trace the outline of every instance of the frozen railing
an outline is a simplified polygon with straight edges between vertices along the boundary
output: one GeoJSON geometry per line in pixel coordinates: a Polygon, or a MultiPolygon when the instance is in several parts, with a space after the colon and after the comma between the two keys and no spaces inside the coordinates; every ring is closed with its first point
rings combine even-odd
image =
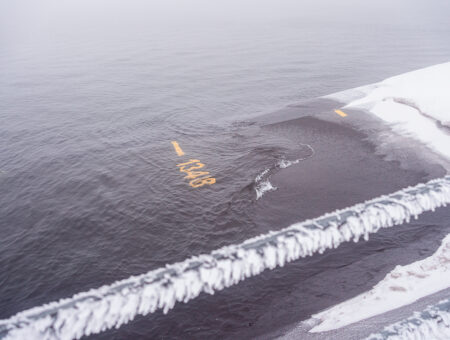
{"type": "Polygon", "coordinates": [[[194,256],[182,262],[177,263],[86,292],[77,294],[72,297],[21,312],[8,319],[0,321],[0,339],[77,339],[85,335],[94,334],[127,323],[139,314],[145,315],[159,309],[167,312],[179,301],[186,302],[196,297],[202,292],[212,294],[216,291],[235,284],[244,279],[259,274],[264,270],[282,266],[286,263],[330,248],[334,248],[345,241],[358,241],[362,235],[367,240],[369,233],[375,233],[380,229],[402,224],[426,211],[430,211],[450,203],[450,176],[446,176],[347,208],[310,220],[294,224],[282,230],[252,238],[240,244],[227,246],[206,255],[194,256]]]}
{"type": "Polygon", "coordinates": [[[378,333],[371,334],[366,340],[404,340],[427,339],[450,339],[450,297],[439,302],[438,304],[430,306],[421,312],[415,312],[413,316],[386,327],[378,333]]]}

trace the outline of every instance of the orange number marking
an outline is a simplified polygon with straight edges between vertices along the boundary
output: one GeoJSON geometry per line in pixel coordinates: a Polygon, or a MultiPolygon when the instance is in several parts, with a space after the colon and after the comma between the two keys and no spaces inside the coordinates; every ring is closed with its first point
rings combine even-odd
{"type": "Polygon", "coordinates": [[[194,179],[189,182],[190,185],[195,188],[200,187],[206,184],[209,185],[216,183],[216,179],[211,177],[206,178],[194,179]]]}

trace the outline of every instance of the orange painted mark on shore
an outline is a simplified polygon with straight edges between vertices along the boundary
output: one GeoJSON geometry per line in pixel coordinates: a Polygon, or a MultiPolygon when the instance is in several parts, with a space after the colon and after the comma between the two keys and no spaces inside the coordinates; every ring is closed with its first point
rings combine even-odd
{"type": "Polygon", "coordinates": [[[178,142],[174,141],[171,142],[174,147],[175,151],[176,152],[178,156],[182,156],[185,155],[185,154],[179,145],[178,142]]]}
{"type": "Polygon", "coordinates": [[[340,110],[336,109],[337,110],[334,110],[336,114],[340,115],[342,117],[346,117],[347,115],[347,114],[340,110]]]}

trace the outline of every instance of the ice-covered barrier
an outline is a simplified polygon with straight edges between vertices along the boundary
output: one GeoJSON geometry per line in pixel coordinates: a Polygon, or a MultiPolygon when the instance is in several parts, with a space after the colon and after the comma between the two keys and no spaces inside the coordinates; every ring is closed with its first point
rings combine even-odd
{"type": "Polygon", "coordinates": [[[417,340],[421,339],[425,340],[432,339],[450,339],[450,298],[438,302],[440,303],[427,307],[423,312],[417,312],[411,317],[386,327],[378,333],[372,334],[365,340],[417,340]]]}
{"type": "Polygon", "coordinates": [[[272,269],[278,266],[282,267],[288,262],[336,247],[344,241],[358,241],[362,235],[367,240],[369,233],[375,233],[380,229],[402,224],[426,211],[432,210],[450,203],[450,175],[430,182],[412,187],[310,220],[294,224],[282,230],[255,237],[237,245],[226,246],[209,254],[192,257],[182,262],[177,263],[89,291],[77,294],[72,297],[21,312],[8,319],[0,321],[0,339],[77,339],[85,335],[94,334],[127,323],[139,314],[145,315],[159,309],[167,312],[179,301],[186,302],[196,297],[202,292],[212,294],[216,291],[235,284],[244,279],[259,274],[266,269],[272,269]]]}

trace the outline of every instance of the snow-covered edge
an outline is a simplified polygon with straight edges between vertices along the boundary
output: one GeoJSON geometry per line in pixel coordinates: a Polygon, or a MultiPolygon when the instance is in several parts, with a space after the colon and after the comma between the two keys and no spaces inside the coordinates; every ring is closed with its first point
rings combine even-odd
{"type": "Polygon", "coordinates": [[[450,128],[450,99],[448,95],[450,87],[450,61],[391,77],[377,83],[335,93],[324,97],[338,101],[345,104],[344,108],[362,110],[369,112],[383,121],[392,131],[396,135],[409,138],[424,145],[435,154],[450,160],[450,150],[448,146],[450,142],[450,136],[447,132],[450,128]]]}
{"type": "Polygon", "coordinates": [[[435,253],[424,259],[402,266],[398,265],[370,290],[363,293],[349,300],[343,302],[315,315],[313,315],[311,319],[318,322],[309,332],[322,332],[340,328],[348,325],[386,312],[413,303],[419,299],[450,287],[450,233],[443,240],[440,246],[435,253]],[[358,313],[353,312],[358,308],[358,313]]]}
{"type": "Polygon", "coordinates": [[[446,339],[450,339],[450,298],[440,301],[437,305],[430,306],[421,312],[415,312],[413,316],[388,326],[378,333],[370,334],[365,340],[413,340],[446,339]]]}
{"type": "Polygon", "coordinates": [[[352,240],[356,243],[362,235],[367,240],[370,233],[375,233],[380,229],[402,224],[426,211],[450,204],[450,175],[384,196],[314,219],[294,224],[282,230],[252,238],[240,244],[227,246],[206,255],[195,256],[181,262],[177,263],[92,290],[74,295],[73,297],[23,311],[8,319],[0,321],[0,339],[78,339],[85,335],[94,334],[115,327],[117,328],[135,318],[137,314],[144,315],[163,308],[164,313],[173,308],[176,302],[186,302],[196,297],[202,292],[212,294],[216,291],[235,284],[249,277],[257,275],[266,269],[272,269],[283,266],[288,262],[336,247],[343,242],[352,240]]]}

